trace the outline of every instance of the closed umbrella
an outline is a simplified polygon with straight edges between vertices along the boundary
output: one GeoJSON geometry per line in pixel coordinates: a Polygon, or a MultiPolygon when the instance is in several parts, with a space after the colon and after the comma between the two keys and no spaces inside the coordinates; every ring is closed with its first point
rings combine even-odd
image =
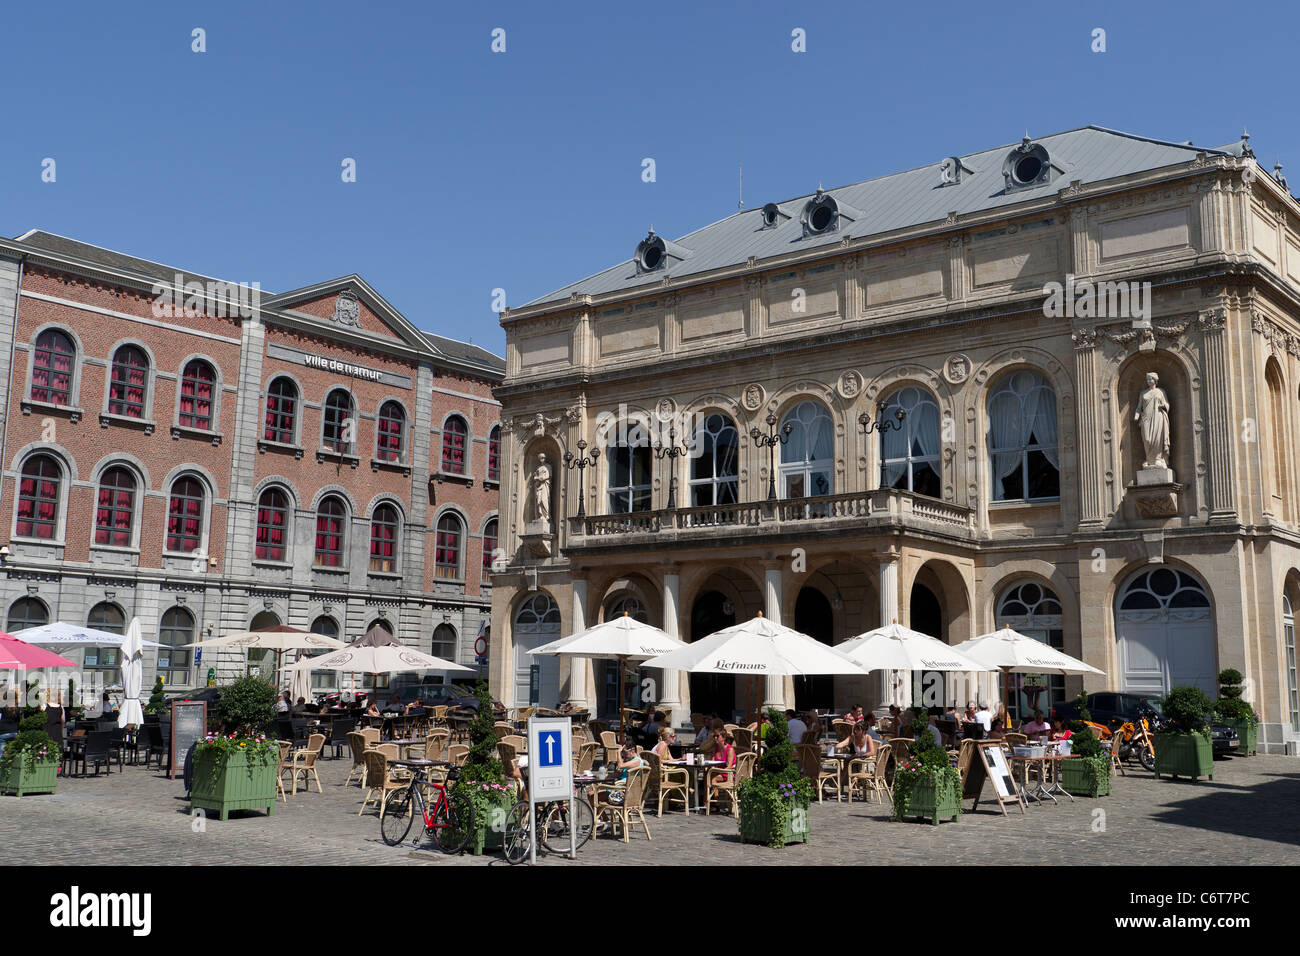
{"type": "Polygon", "coordinates": [[[143,644],[142,631],[139,619],[133,617],[128,628],[121,647],[121,657],[120,661],[124,693],[124,698],[118,719],[119,728],[132,724],[139,726],[143,724],[143,714],[140,700],[143,680],[143,644]]]}
{"type": "Polygon", "coordinates": [[[531,651],[532,655],[567,656],[595,659],[616,659],[619,663],[620,684],[619,695],[620,718],[619,725],[619,738],[621,743],[624,730],[621,711],[625,688],[626,663],[630,660],[639,661],[669,653],[689,646],[661,629],[636,620],[625,612],[622,616],[600,623],[575,634],[547,643],[531,651]]]}
{"type": "MultiPolygon", "coordinates": [[[[292,700],[296,703],[300,698],[306,701],[312,699],[311,678],[311,669],[294,669],[292,675],[290,693],[292,700]]],[[[297,654],[296,662],[300,663],[308,658],[308,652],[300,649],[297,654]]]]}
{"type": "Polygon", "coordinates": [[[992,668],[1000,669],[1004,676],[1013,673],[1076,675],[1083,674],[1105,675],[1105,672],[1032,637],[1007,627],[979,636],[957,645],[955,649],[992,668]]]}

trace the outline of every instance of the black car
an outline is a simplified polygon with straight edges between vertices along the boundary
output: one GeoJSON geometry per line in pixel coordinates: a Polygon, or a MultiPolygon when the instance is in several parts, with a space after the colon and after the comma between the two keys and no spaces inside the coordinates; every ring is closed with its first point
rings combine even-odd
{"type": "MultiPolygon", "coordinates": [[[[1160,698],[1138,694],[1111,692],[1099,692],[1087,696],[1087,706],[1093,722],[1102,724],[1113,729],[1128,721],[1136,721],[1141,717],[1154,714],[1158,718],[1161,713],[1160,698]]],[[[1239,738],[1233,728],[1214,723],[1211,727],[1211,739],[1213,751],[1216,755],[1225,753],[1239,746],[1239,738]]],[[[1053,715],[1069,720],[1079,720],[1078,705],[1073,701],[1057,704],[1053,709],[1053,715]]]]}

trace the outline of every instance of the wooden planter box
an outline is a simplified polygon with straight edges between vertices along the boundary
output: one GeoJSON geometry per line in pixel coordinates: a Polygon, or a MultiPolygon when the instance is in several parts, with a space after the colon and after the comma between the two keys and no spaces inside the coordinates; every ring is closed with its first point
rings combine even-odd
{"type": "Polygon", "coordinates": [[[1258,724],[1242,719],[1221,720],[1220,723],[1232,727],[1239,737],[1239,745],[1236,751],[1239,755],[1256,755],[1258,751],[1258,724]]]}
{"type": "Polygon", "coordinates": [[[787,800],[788,812],[779,833],[766,805],[749,810],[742,806],[739,812],[739,823],[742,842],[769,845],[784,845],[807,842],[810,827],[809,818],[809,800],[787,800]]]}
{"type": "Polygon", "coordinates": [[[58,761],[52,761],[36,764],[31,770],[25,769],[21,754],[13,763],[8,772],[0,780],[0,793],[21,796],[25,794],[53,794],[56,790],[58,761]]]}
{"type": "Polygon", "coordinates": [[[1198,733],[1173,733],[1169,734],[1159,734],[1154,737],[1155,761],[1155,772],[1157,779],[1163,774],[1173,777],[1189,777],[1194,780],[1201,776],[1213,779],[1213,753],[1211,741],[1198,733]]]}
{"type": "Polygon", "coordinates": [[[194,773],[191,795],[191,813],[195,808],[218,813],[221,820],[226,820],[231,810],[265,809],[268,816],[273,815],[277,797],[276,780],[278,760],[275,754],[269,757],[264,766],[255,761],[250,765],[247,752],[229,751],[223,761],[217,752],[205,749],[195,752],[193,769],[194,773]]]}
{"type": "Polygon", "coordinates": [[[1064,759],[1059,762],[1061,787],[1068,793],[1088,797],[1097,797],[1111,794],[1111,762],[1105,755],[1093,758],[1073,757],[1064,759]]]}
{"type": "Polygon", "coordinates": [[[502,849],[504,842],[504,826],[493,828],[492,824],[494,815],[503,823],[506,819],[517,798],[511,790],[499,791],[499,796],[488,798],[488,809],[486,813],[480,813],[481,806],[475,805],[475,830],[466,848],[472,855],[482,855],[485,851],[502,849]],[[499,815],[494,813],[494,809],[500,811],[499,815]]]}
{"type": "MultiPolygon", "coordinates": [[[[941,820],[957,820],[961,811],[961,785],[944,788],[941,794],[936,777],[932,771],[915,782],[908,794],[906,813],[907,818],[919,817],[927,819],[936,826],[941,820]]],[[[894,814],[894,819],[904,819],[896,798],[894,814]]]]}

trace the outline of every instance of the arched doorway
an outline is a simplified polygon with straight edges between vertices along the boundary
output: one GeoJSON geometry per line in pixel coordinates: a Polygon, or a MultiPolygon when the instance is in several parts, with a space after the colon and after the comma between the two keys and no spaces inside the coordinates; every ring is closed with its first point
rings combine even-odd
{"type": "MultiPolygon", "coordinates": [[[[910,628],[947,642],[940,599],[929,586],[919,582],[913,584],[910,599],[910,628]]],[[[912,705],[919,705],[932,698],[936,703],[930,706],[936,706],[943,696],[945,675],[941,672],[929,671],[912,671],[912,705]]]]}
{"type": "MultiPolygon", "coordinates": [[[[1008,627],[1063,651],[1064,641],[1062,606],[1054,591],[1034,581],[1022,581],[1004,591],[997,603],[995,621],[997,628],[1008,627]]],[[[1023,674],[1009,674],[1011,694],[1004,687],[1001,697],[1007,704],[1009,715],[1014,719],[1029,719],[1036,709],[1049,714],[1052,707],[1065,701],[1065,679],[1063,675],[1023,674]]]]}
{"type": "MultiPolygon", "coordinates": [[[[692,710],[706,715],[713,714],[729,719],[735,709],[736,704],[735,687],[737,678],[730,675],[720,674],[690,674],[690,689],[692,710]]],[[[711,590],[701,593],[692,606],[690,640],[695,641],[736,623],[735,609],[732,600],[719,591],[711,590]]]]}
{"type": "MultiPolygon", "coordinates": [[[[615,660],[599,660],[594,662],[600,691],[597,714],[602,719],[620,720],[619,690],[621,686],[624,694],[623,707],[636,708],[640,700],[641,682],[647,675],[655,682],[653,686],[658,687],[661,670],[640,668],[635,661],[628,662],[624,675],[619,674],[619,662],[615,660]]],[[[625,593],[608,604],[602,620],[611,621],[626,615],[639,622],[649,624],[649,615],[637,596],[625,593]]]]}
{"type": "MultiPolygon", "coordinates": [[[[800,590],[795,602],[794,629],[815,638],[826,645],[833,645],[833,614],[830,602],[818,588],[805,587],[800,590]]],[[[834,677],[829,675],[796,676],[793,681],[795,692],[795,709],[801,712],[814,708],[823,711],[834,710],[834,677]]]]}
{"type": "Polygon", "coordinates": [[[533,656],[530,652],[535,648],[560,637],[561,618],[559,608],[549,594],[541,591],[527,598],[516,611],[513,630],[514,656],[514,706],[524,706],[530,703],[530,688],[532,680],[532,668],[538,668],[538,705],[549,708],[558,707],[559,691],[559,659],[552,656],[533,656]]]}
{"type": "MultiPolygon", "coordinates": [[[[246,674],[259,676],[269,683],[282,683],[283,679],[275,671],[277,656],[276,652],[263,648],[252,648],[247,651],[246,674]]],[[[254,616],[249,626],[249,631],[258,631],[281,625],[281,621],[278,615],[271,611],[263,611],[254,616]]]]}
{"type": "Polygon", "coordinates": [[[1115,610],[1121,692],[1153,696],[1163,694],[1174,686],[1197,686],[1213,698],[1217,692],[1216,652],[1212,608],[1208,593],[1190,574],[1168,567],[1139,570],[1120,591],[1115,610]]]}

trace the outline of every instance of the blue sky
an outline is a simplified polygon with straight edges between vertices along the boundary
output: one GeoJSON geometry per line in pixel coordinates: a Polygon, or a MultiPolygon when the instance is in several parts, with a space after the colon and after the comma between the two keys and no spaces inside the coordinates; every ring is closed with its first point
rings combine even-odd
{"type": "Polygon", "coordinates": [[[502,351],[505,339],[491,307],[495,287],[514,306],[628,258],[649,227],[672,238],[735,212],[741,162],[746,208],[959,155],[1091,123],[1154,137],[1213,146],[1235,140],[1246,123],[1261,163],[1292,160],[1300,177],[1300,129],[1295,126],[1294,40],[1299,14],[1290,5],[1251,4],[1249,16],[1209,3],[721,3],[520,3],[126,0],[122,2],[8,3],[0,36],[9,90],[0,154],[0,234],[15,236],[33,227],[278,292],[351,272],[361,274],[419,327],[502,351]],[[341,182],[343,158],[357,161],[357,183],[341,182]],[[1095,27],[1106,29],[1106,53],[1089,50],[1095,27]],[[190,51],[195,27],[206,30],[207,53],[190,51]],[[807,53],[791,52],[793,29],[806,30],[807,53]],[[45,157],[56,159],[57,182],[40,181],[45,157]],[[494,28],[506,30],[506,53],[490,51],[494,28]],[[656,182],[640,178],[645,157],[656,160],[656,182]]]}

